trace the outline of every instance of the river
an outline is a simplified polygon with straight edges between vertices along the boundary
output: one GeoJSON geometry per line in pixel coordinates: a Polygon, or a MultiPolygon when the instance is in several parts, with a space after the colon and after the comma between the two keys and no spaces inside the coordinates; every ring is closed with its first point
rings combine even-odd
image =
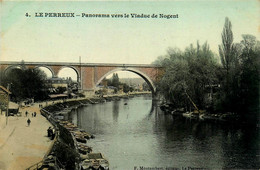
{"type": "Polygon", "coordinates": [[[110,161],[110,170],[140,170],[142,167],[147,168],[161,168],[164,170],[177,168],[181,169],[198,168],[208,168],[212,169],[231,168],[259,168],[259,138],[259,129],[255,128],[241,127],[236,125],[213,123],[215,122],[203,122],[196,120],[192,120],[180,117],[174,117],[170,115],[165,115],[158,106],[153,105],[151,96],[140,96],[132,98],[81,107],[69,115],[70,120],[81,128],[95,135],[96,138],[88,141],[88,145],[93,147],[93,152],[101,152],[110,161]]]}

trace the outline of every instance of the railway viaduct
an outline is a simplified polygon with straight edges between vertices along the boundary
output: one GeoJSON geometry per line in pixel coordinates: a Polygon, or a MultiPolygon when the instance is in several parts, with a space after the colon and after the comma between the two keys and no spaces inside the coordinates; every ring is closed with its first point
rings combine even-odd
{"type": "Polygon", "coordinates": [[[56,77],[61,69],[66,68],[72,68],[76,72],[77,76],[77,80],[79,84],[80,90],[83,90],[85,94],[93,94],[97,85],[106,77],[111,74],[118,71],[127,71],[132,72],[138,75],[144,79],[150,87],[151,91],[152,91],[153,95],[156,94],[156,89],[155,84],[160,78],[163,73],[163,69],[160,67],[148,64],[123,64],[101,63],[79,63],[57,62],[22,62],[4,61],[0,61],[0,69],[4,71],[4,72],[12,68],[18,68],[23,65],[27,68],[33,68],[44,67],[49,69],[52,73],[52,77],[56,77]]]}

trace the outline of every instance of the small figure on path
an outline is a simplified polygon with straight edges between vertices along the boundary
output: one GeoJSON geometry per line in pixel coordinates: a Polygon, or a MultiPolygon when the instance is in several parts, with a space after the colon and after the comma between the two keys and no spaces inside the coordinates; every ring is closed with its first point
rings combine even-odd
{"type": "Polygon", "coordinates": [[[51,139],[52,141],[55,137],[55,133],[53,128],[52,131],[51,139]]]}
{"type": "Polygon", "coordinates": [[[28,113],[27,110],[25,113],[25,114],[27,118],[28,113]]]}
{"type": "Polygon", "coordinates": [[[51,127],[49,127],[47,131],[48,137],[51,137],[53,132],[51,127]]]}
{"type": "Polygon", "coordinates": [[[27,124],[28,122],[28,126],[30,126],[31,121],[28,117],[27,124]]]}
{"type": "Polygon", "coordinates": [[[36,112],[34,112],[34,117],[36,117],[36,112]]]}

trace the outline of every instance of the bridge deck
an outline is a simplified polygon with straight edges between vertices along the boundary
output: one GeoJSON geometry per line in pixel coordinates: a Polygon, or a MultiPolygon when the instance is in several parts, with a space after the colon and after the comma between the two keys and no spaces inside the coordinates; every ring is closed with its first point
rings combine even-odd
{"type": "MultiPolygon", "coordinates": [[[[92,66],[105,67],[148,67],[159,68],[162,66],[159,66],[151,64],[128,64],[110,63],[82,63],[64,62],[25,62],[22,64],[28,65],[32,65],[39,66],[43,65],[54,66],[89,66],[94,67],[92,66]]],[[[21,63],[22,62],[10,61],[0,61],[0,64],[5,65],[20,65],[21,63]]]]}

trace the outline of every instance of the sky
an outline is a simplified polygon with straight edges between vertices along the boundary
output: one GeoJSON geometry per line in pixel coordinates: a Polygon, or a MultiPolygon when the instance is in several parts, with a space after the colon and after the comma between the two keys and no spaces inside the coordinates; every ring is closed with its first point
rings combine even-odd
{"type": "Polygon", "coordinates": [[[81,63],[116,63],[139,64],[150,64],[159,56],[166,54],[169,47],[173,48],[177,47],[183,50],[192,43],[194,44],[198,41],[202,44],[207,41],[214,53],[218,54],[218,45],[221,44],[221,34],[226,16],[231,20],[234,37],[234,42],[241,42],[241,34],[252,34],[260,41],[260,1],[255,0],[195,1],[180,1],[105,1],[55,1],[24,1],[20,2],[16,1],[1,1],[1,13],[0,28],[1,33],[0,46],[0,61],[19,61],[58,62],[78,62],[81,55],[81,63]],[[35,13],[73,13],[81,16],[64,18],[58,17],[35,17],[35,13]],[[81,17],[82,13],[91,14],[109,14],[110,18],[95,18],[81,17]],[[151,18],[153,14],[157,15],[161,14],[166,15],[178,15],[178,18],[151,18]],[[131,14],[141,14],[150,15],[150,18],[131,18],[131,14]],[[113,13],[121,15],[130,14],[129,18],[112,18],[113,13]],[[26,17],[27,12],[32,17],[26,17]]]}

